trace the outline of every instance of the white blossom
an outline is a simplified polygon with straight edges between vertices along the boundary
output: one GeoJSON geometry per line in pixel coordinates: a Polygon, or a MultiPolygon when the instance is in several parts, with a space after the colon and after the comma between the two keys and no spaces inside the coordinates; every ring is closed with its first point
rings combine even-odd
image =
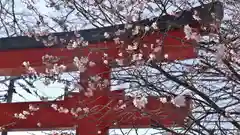
{"type": "Polygon", "coordinates": [[[192,39],[197,41],[198,42],[199,42],[201,37],[199,33],[195,32],[193,32],[191,27],[189,25],[185,25],[184,28],[185,38],[188,40],[192,39]]]}
{"type": "Polygon", "coordinates": [[[144,30],[146,31],[146,32],[150,30],[150,27],[149,26],[145,26],[144,30]]]}
{"type": "Polygon", "coordinates": [[[109,33],[105,32],[104,35],[105,38],[109,38],[110,37],[109,33]]]}
{"type": "Polygon", "coordinates": [[[109,63],[107,62],[109,61],[105,60],[102,62],[107,65],[109,63]]]}
{"type": "Polygon", "coordinates": [[[140,26],[136,26],[134,30],[133,28],[132,35],[136,35],[139,34],[140,30],[140,26]]]}
{"type": "Polygon", "coordinates": [[[145,108],[145,107],[148,102],[147,98],[144,96],[143,96],[139,98],[137,97],[136,96],[133,100],[133,103],[136,108],[141,109],[145,108]]]}
{"type": "Polygon", "coordinates": [[[77,113],[82,111],[82,108],[78,107],[76,110],[77,113]]]}
{"type": "Polygon", "coordinates": [[[103,86],[106,87],[110,85],[110,83],[108,79],[104,79],[103,82],[103,86]]]}
{"type": "Polygon", "coordinates": [[[58,107],[57,104],[52,104],[51,107],[55,110],[57,110],[58,107]]]}
{"type": "Polygon", "coordinates": [[[119,106],[119,109],[125,109],[126,108],[126,104],[123,104],[119,106]]]}
{"type": "Polygon", "coordinates": [[[30,115],[30,112],[26,111],[23,111],[23,115],[30,115]]]}
{"type": "Polygon", "coordinates": [[[159,99],[162,103],[166,103],[167,102],[167,98],[165,97],[160,97],[159,99]]]}
{"type": "Polygon", "coordinates": [[[84,92],[84,95],[87,97],[92,97],[93,96],[93,92],[92,89],[88,88],[87,87],[87,91],[84,92]]]}
{"type": "Polygon", "coordinates": [[[23,65],[26,69],[28,74],[36,74],[37,73],[35,69],[32,67],[30,65],[29,61],[25,61],[22,63],[23,65]]]}
{"type": "Polygon", "coordinates": [[[57,63],[55,64],[54,64],[52,69],[50,69],[46,68],[46,73],[50,74],[50,76],[57,75],[63,73],[65,71],[67,67],[64,65],[60,65],[59,67],[57,63]]]}
{"type": "Polygon", "coordinates": [[[157,46],[159,47],[155,47],[153,51],[156,52],[160,52],[162,48],[161,46],[157,46]]]}
{"type": "Polygon", "coordinates": [[[133,54],[132,57],[132,61],[138,61],[143,59],[143,54],[139,53],[137,54],[133,54]]]}
{"type": "Polygon", "coordinates": [[[78,46],[77,42],[75,41],[73,42],[71,47],[73,48],[77,48],[78,46]]]}
{"type": "Polygon", "coordinates": [[[120,44],[120,39],[121,38],[117,37],[113,39],[115,44],[120,44]]]}
{"type": "Polygon", "coordinates": [[[96,76],[92,76],[90,77],[92,81],[93,80],[95,82],[99,82],[101,79],[102,78],[98,75],[94,75],[96,76]]]}
{"type": "Polygon", "coordinates": [[[191,91],[185,90],[187,91],[185,91],[181,94],[175,97],[171,102],[178,107],[182,107],[186,106],[186,95],[191,95],[191,91]]]}
{"type": "Polygon", "coordinates": [[[157,30],[158,29],[157,22],[154,22],[151,27],[155,30],[157,30]]]}
{"type": "Polygon", "coordinates": [[[128,29],[132,28],[133,25],[131,24],[127,24],[126,23],[125,28],[128,29]]]}
{"type": "Polygon", "coordinates": [[[82,46],[88,46],[89,44],[89,42],[88,41],[84,41],[83,43],[82,41],[82,46]]]}
{"type": "Polygon", "coordinates": [[[79,72],[84,72],[86,69],[86,64],[87,64],[89,60],[88,61],[88,57],[82,57],[79,59],[78,57],[74,57],[73,62],[77,68],[78,68],[79,72]]]}
{"type": "Polygon", "coordinates": [[[193,17],[195,20],[200,21],[201,19],[199,16],[197,11],[195,10],[194,9],[193,17]]]}
{"type": "Polygon", "coordinates": [[[93,67],[97,64],[95,62],[91,61],[90,60],[89,65],[91,67],[93,67]]]}
{"type": "Polygon", "coordinates": [[[85,113],[89,113],[89,111],[90,111],[88,107],[86,107],[82,109],[84,112],[85,113]]]}
{"type": "Polygon", "coordinates": [[[184,28],[185,38],[189,40],[191,37],[192,32],[192,28],[188,25],[185,25],[184,28]]]}
{"type": "Polygon", "coordinates": [[[20,113],[19,114],[15,113],[14,116],[15,118],[22,119],[27,119],[27,118],[24,114],[20,113]]]}
{"type": "Polygon", "coordinates": [[[118,54],[121,58],[123,55],[123,53],[121,52],[118,54]]]}
{"type": "Polygon", "coordinates": [[[151,60],[155,59],[156,57],[156,55],[152,53],[149,55],[149,56],[151,60]]]}
{"type": "Polygon", "coordinates": [[[71,108],[70,112],[73,116],[77,117],[78,115],[76,111],[75,112],[74,108],[71,108]]]}
{"type": "Polygon", "coordinates": [[[67,114],[68,112],[69,114],[69,111],[66,107],[64,110],[63,108],[63,113],[67,114]]]}
{"type": "Polygon", "coordinates": [[[164,58],[167,59],[168,59],[168,54],[164,54],[164,58]]]}
{"type": "Polygon", "coordinates": [[[107,57],[109,55],[105,53],[104,52],[104,57],[107,57]]]}
{"type": "Polygon", "coordinates": [[[41,127],[41,123],[39,121],[37,124],[38,127],[41,127]]]}
{"type": "Polygon", "coordinates": [[[38,111],[39,109],[39,107],[36,107],[30,104],[29,105],[29,110],[32,111],[38,111]]]}
{"type": "Polygon", "coordinates": [[[132,51],[138,49],[135,47],[137,46],[128,45],[127,49],[125,50],[132,51]]]}
{"type": "Polygon", "coordinates": [[[25,61],[22,63],[24,65],[22,66],[29,67],[30,65],[29,61],[25,61]]]}

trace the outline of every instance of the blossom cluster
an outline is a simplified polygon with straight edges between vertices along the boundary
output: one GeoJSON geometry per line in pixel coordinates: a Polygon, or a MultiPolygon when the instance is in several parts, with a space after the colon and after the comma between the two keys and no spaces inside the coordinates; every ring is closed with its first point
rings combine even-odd
{"type": "Polygon", "coordinates": [[[34,68],[30,66],[30,62],[29,61],[25,61],[24,60],[23,65],[27,71],[28,74],[32,74],[33,75],[37,73],[35,69],[34,68]]]}
{"type": "Polygon", "coordinates": [[[46,68],[45,73],[49,76],[59,75],[63,73],[66,69],[67,67],[64,65],[59,65],[56,63],[55,63],[52,68],[46,68]]]}
{"type": "MultiPolygon", "coordinates": [[[[171,103],[177,107],[182,107],[186,106],[186,94],[182,95],[184,94],[181,94],[179,95],[174,98],[170,100],[170,104],[171,103]]],[[[134,97],[133,101],[133,105],[137,108],[140,109],[144,109],[146,106],[148,102],[148,99],[144,96],[140,96],[142,97],[134,97]]],[[[167,98],[165,97],[161,97],[160,96],[159,101],[163,103],[163,104],[168,102],[167,98]]],[[[124,107],[125,109],[125,106],[124,107]]]]}
{"type": "Polygon", "coordinates": [[[59,57],[47,54],[43,56],[42,57],[42,63],[46,65],[49,65],[59,62],[60,58],[59,57]]]}
{"type": "Polygon", "coordinates": [[[39,107],[37,107],[33,105],[29,104],[29,106],[28,111],[24,110],[23,109],[22,113],[15,113],[14,116],[15,118],[22,119],[27,119],[27,116],[35,114],[33,113],[39,110],[39,107]]]}
{"type": "Polygon", "coordinates": [[[133,102],[134,106],[139,109],[141,109],[145,108],[145,107],[148,102],[147,98],[144,96],[140,97],[134,97],[133,102]]]}
{"type": "Polygon", "coordinates": [[[60,113],[68,114],[69,113],[74,116],[77,117],[78,117],[80,112],[83,112],[85,114],[89,113],[89,111],[90,111],[88,107],[82,107],[84,108],[79,107],[75,108],[71,108],[70,110],[61,106],[59,106],[56,104],[52,104],[51,106],[54,110],[59,112],[60,113]]]}
{"type": "Polygon", "coordinates": [[[200,35],[198,32],[194,31],[195,30],[188,25],[185,25],[184,28],[184,32],[186,36],[184,37],[188,40],[191,40],[200,41],[201,36],[200,35]]]}
{"type": "Polygon", "coordinates": [[[78,69],[79,72],[84,72],[86,69],[87,63],[89,62],[88,57],[82,57],[79,59],[78,57],[74,57],[73,62],[78,69]]]}
{"type": "Polygon", "coordinates": [[[125,104],[123,100],[119,100],[115,108],[113,109],[116,110],[122,110],[126,108],[127,107],[126,102],[125,104]]]}

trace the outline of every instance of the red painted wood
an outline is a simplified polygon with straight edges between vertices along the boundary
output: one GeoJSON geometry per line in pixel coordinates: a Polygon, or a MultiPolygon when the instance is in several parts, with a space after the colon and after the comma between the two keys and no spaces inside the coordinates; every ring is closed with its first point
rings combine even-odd
{"type": "Polygon", "coordinates": [[[78,126],[78,131],[82,135],[91,135],[86,133],[88,131],[94,131],[94,128],[102,130],[106,130],[112,127],[121,127],[130,128],[134,125],[138,127],[151,127],[151,118],[159,122],[163,125],[168,127],[175,123],[176,123],[176,126],[183,126],[184,122],[184,118],[189,114],[189,106],[179,108],[169,103],[163,104],[155,97],[148,97],[149,102],[144,110],[144,112],[151,114],[146,116],[141,116],[139,111],[133,106],[131,99],[125,101],[127,108],[123,110],[114,110],[114,108],[118,103],[119,99],[124,100],[124,93],[114,92],[109,92],[106,95],[106,91],[95,91],[94,97],[86,97],[82,94],[77,93],[73,93],[71,97],[67,97],[64,101],[40,102],[14,103],[6,103],[0,104],[0,108],[4,110],[0,112],[0,126],[2,127],[6,126],[5,128],[9,130],[38,130],[58,128],[62,128],[78,126]],[[94,112],[90,112],[87,117],[81,118],[79,120],[75,118],[69,113],[66,114],[55,111],[51,106],[51,104],[56,104],[65,108],[65,107],[69,109],[79,107],[89,107],[94,112]],[[18,119],[13,117],[15,113],[20,113],[24,110],[28,110],[29,103],[41,109],[35,112],[24,120],[18,119]],[[36,126],[39,121],[41,123],[41,127],[36,126]],[[79,101],[80,98],[84,103],[80,104],[79,101]],[[103,109],[103,105],[110,108],[103,109]],[[114,125],[114,121],[118,122],[114,125]]]}
{"type": "MultiPolygon", "coordinates": [[[[0,127],[4,127],[8,130],[37,130],[72,127],[77,127],[77,135],[97,135],[98,131],[102,135],[106,135],[110,127],[119,127],[130,128],[134,125],[138,127],[151,127],[152,119],[167,127],[176,124],[175,126],[183,126],[185,117],[190,113],[190,108],[189,110],[190,102],[186,107],[178,108],[169,103],[163,104],[155,97],[148,97],[149,101],[144,111],[145,112],[150,115],[144,116],[132,103],[132,99],[125,99],[123,91],[110,92],[108,86],[107,88],[95,90],[93,97],[85,97],[83,92],[79,93],[72,93],[72,98],[68,97],[63,101],[16,103],[6,103],[0,104],[0,110],[5,110],[0,112],[0,127]],[[71,111],[71,108],[84,107],[95,108],[95,110],[89,113],[86,117],[79,119],[74,118],[70,113],[64,114],[58,112],[51,108],[51,104],[56,104],[65,107],[71,111]],[[29,103],[40,108],[40,110],[35,112],[26,119],[24,120],[20,120],[13,117],[14,113],[20,113],[24,110],[28,110],[29,103]],[[120,99],[126,102],[127,108],[120,110],[115,110],[116,107],[120,99]],[[37,127],[37,123],[41,123],[41,127],[37,127]]],[[[77,49],[73,50],[70,50],[59,48],[32,49],[0,52],[0,62],[5,64],[0,64],[0,75],[19,75],[25,72],[21,65],[23,61],[29,61],[33,67],[35,67],[39,72],[43,72],[45,68],[41,62],[43,55],[48,54],[61,57],[62,58],[60,62],[68,66],[68,71],[72,71],[75,70],[71,60],[76,56],[80,57],[83,56],[88,56],[90,60],[96,62],[97,65],[93,67],[88,67],[86,71],[80,75],[80,83],[85,87],[85,92],[88,87],[88,81],[89,77],[98,74],[104,79],[110,80],[110,67],[102,63],[103,53],[107,53],[110,59],[114,59],[119,58],[118,54],[119,50],[113,42],[108,42],[104,43],[98,43],[77,49]],[[100,52],[99,48],[106,48],[100,52]],[[97,51],[90,52],[93,48],[97,51]]],[[[163,46],[161,54],[157,54],[157,60],[163,60],[163,55],[167,53],[169,57],[167,61],[176,60],[181,60],[195,58],[196,54],[192,45],[184,43],[178,40],[171,38],[171,36],[182,38],[185,36],[182,30],[168,32],[168,35],[164,40],[163,46]]],[[[147,44],[147,47],[142,48],[144,54],[147,55],[150,53],[150,44],[156,43],[156,39],[163,36],[158,34],[154,34],[143,39],[143,42],[147,44]]],[[[127,59],[128,55],[124,54],[124,58],[127,59]]]]}
{"type": "MultiPolygon", "coordinates": [[[[96,135],[100,132],[100,135],[107,135],[108,129],[111,128],[130,128],[134,126],[141,127],[151,127],[152,122],[151,119],[156,121],[165,126],[171,126],[175,123],[177,124],[173,126],[184,126],[184,120],[190,112],[190,108],[189,110],[190,103],[188,102],[186,107],[178,108],[173,105],[169,103],[163,104],[155,97],[148,97],[149,102],[146,107],[143,111],[150,115],[141,115],[141,113],[132,103],[132,98],[126,98],[123,91],[116,91],[110,92],[108,86],[107,88],[95,90],[93,97],[86,97],[83,92],[79,93],[72,93],[62,101],[39,102],[17,103],[4,103],[0,104],[0,109],[5,111],[0,111],[0,127],[4,127],[8,130],[37,130],[52,129],[67,128],[76,127],[77,135],[96,135]],[[78,119],[69,113],[60,113],[54,110],[51,106],[52,104],[56,104],[63,107],[68,109],[80,107],[82,108],[86,107],[90,108],[90,113],[86,116],[78,119]],[[40,109],[27,117],[27,119],[22,120],[13,117],[15,113],[20,113],[25,110],[28,112],[29,104],[40,108],[40,109]],[[119,104],[119,100],[123,100],[128,108],[122,109],[116,109],[119,104]],[[37,123],[41,123],[41,127],[38,127],[37,123]]],[[[85,73],[81,73],[81,83],[87,88],[87,82],[84,80],[87,80],[89,76],[98,74],[106,72],[100,76],[104,79],[110,79],[109,74],[110,68],[104,65],[99,64],[94,67],[88,68],[85,73]]],[[[80,116],[84,116],[84,114],[80,112],[80,116]]],[[[90,58],[94,56],[96,55],[90,55],[90,58]]]]}
{"type": "MultiPolygon", "coordinates": [[[[45,72],[44,65],[42,63],[42,57],[46,54],[55,55],[53,56],[58,56],[62,59],[60,63],[62,63],[68,66],[68,71],[76,70],[72,64],[73,58],[76,56],[80,57],[83,56],[88,56],[90,50],[94,49],[94,52],[107,53],[111,59],[119,58],[118,53],[119,49],[116,49],[116,45],[112,42],[100,42],[102,43],[91,44],[87,47],[82,47],[77,49],[71,50],[66,49],[62,48],[52,48],[32,49],[5,51],[0,52],[0,67],[0,75],[19,75],[25,73],[25,70],[22,65],[23,61],[29,61],[33,67],[35,67],[37,71],[41,72],[45,72]]],[[[163,40],[163,48],[161,53],[157,53],[157,59],[162,60],[164,54],[168,54],[168,61],[177,60],[182,60],[194,58],[198,57],[194,50],[194,46],[191,44],[195,42],[190,40],[190,43],[185,43],[178,39],[184,39],[185,35],[182,29],[179,30],[176,30],[167,32],[167,36],[163,40]]],[[[144,38],[142,43],[146,43],[147,47],[142,48],[144,55],[148,56],[150,49],[151,44],[155,44],[157,39],[163,38],[163,34],[155,33],[144,38]]],[[[94,61],[100,61],[101,59],[97,56],[90,58],[94,61]]],[[[123,56],[126,58],[128,55],[123,56]]]]}
{"type": "MultiPolygon", "coordinates": [[[[132,98],[125,98],[123,91],[118,91],[110,92],[108,88],[103,89],[99,89],[94,91],[94,95],[91,97],[85,97],[83,92],[79,93],[73,93],[63,101],[38,102],[18,103],[4,103],[0,104],[0,109],[5,111],[0,112],[0,126],[4,127],[8,130],[38,130],[51,129],[66,128],[77,127],[77,135],[96,135],[100,132],[100,135],[107,135],[108,129],[121,127],[122,128],[130,128],[134,125],[138,127],[151,127],[152,122],[151,119],[153,119],[158,122],[162,125],[167,126],[171,126],[175,123],[177,124],[174,126],[183,126],[184,120],[190,112],[189,103],[186,107],[178,108],[173,105],[169,103],[163,104],[155,97],[148,97],[149,101],[146,107],[143,111],[149,115],[145,116],[141,115],[141,113],[132,103],[132,98]],[[87,107],[91,109],[90,113],[85,117],[79,119],[75,118],[69,113],[66,114],[55,111],[51,106],[52,104],[56,104],[63,107],[68,109],[80,107],[82,108],[87,107]],[[27,117],[27,119],[21,120],[13,117],[15,113],[20,113],[25,110],[28,111],[29,104],[41,108],[37,111],[32,113],[35,113],[27,117]],[[123,109],[115,109],[119,105],[117,101],[122,100],[126,103],[127,108],[123,109]],[[41,127],[38,127],[37,123],[41,123],[41,127]]],[[[99,63],[94,67],[88,68],[85,73],[81,73],[81,83],[87,88],[87,80],[89,76],[98,74],[105,73],[100,75],[103,79],[110,79],[110,68],[105,65],[99,63]]],[[[90,55],[90,58],[94,57],[96,55],[90,55]]],[[[83,113],[81,113],[83,117],[83,113]]]]}

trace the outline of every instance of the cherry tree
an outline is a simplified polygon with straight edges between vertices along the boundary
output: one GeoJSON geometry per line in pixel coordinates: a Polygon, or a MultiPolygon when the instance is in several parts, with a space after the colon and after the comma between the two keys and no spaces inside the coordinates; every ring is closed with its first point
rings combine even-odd
{"type": "MultiPolygon", "coordinates": [[[[137,41],[133,39],[146,36],[146,32],[160,32],[166,35],[171,28],[161,31],[161,25],[156,23],[159,16],[168,15],[177,17],[181,17],[181,12],[197,6],[216,1],[210,0],[144,0],[48,0],[43,1],[37,0],[0,0],[0,29],[3,37],[10,37],[26,35],[44,43],[48,47],[52,47],[58,44],[61,44],[69,49],[73,49],[80,48],[89,44],[87,40],[82,37],[76,32],[83,29],[98,28],[112,26],[119,24],[125,24],[123,29],[116,29],[113,34],[107,31],[99,33],[108,40],[113,40],[116,45],[124,45],[124,50],[120,51],[118,55],[122,59],[109,60],[108,55],[104,54],[101,61],[104,64],[113,64],[116,68],[112,72],[112,83],[105,80],[102,80],[100,76],[90,76],[88,84],[90,88],[86,89],[78,82],[79,77],[75,76],[70,80],[66,79],[63,74],[69,65],[62,65],[58,63],[61,58],[50,55],[46,55],[42,57],[43,63],[47,66],[44,72],[39,73],[31,65],[28,61],[23,61],[23,65],[28,73],[17,79],[21,79],[26,82],[17,84],[31,94],[34,87],[33,82],[40,79],[47,86],[52,83],[57,82],[64,84],[66,91],[84,91],[86,96],[91,97],[94,93],[94,89],[111,85],[122,85],[126,86],[126,94],[133,97],[133,104],[140,109],[144,108],[148,101],[146,96],[149,95],[159,96],[160,101],[164,103],[172,102],[177,107],[185,106],[186,100],[191,99],[192,103],[192,114],[188,116],[185,128],[180,130],[172,128],[162,127],[157,124],[153,128],[159,129],[159,134],[163,133],[162,130],[168,134],[200,134],[204,135],[225,134],[236,134],[240,131],[239,116],[239,98],[238,94],[240,86],[240,77],[239,32],[239,9],[240,3],[232,0],[227,0],[221,1],[224,7],[224,20],[217,19],[209,25],[203,24],[201,30],[208,34],[202,34],[194,27],[190,25],[182,26],[178,24],[170,24],[176,27],[184,27],[185,38],[180,40],[195,40],[194,45],[198,53],[197,58],[183,61],[177,60],[168,62],[169,54],[164,54],[164,60],[160,61],[157,58],[156,53],[160,52],[164,39],[158,38],[155,44],[150,47],[150,53],[147,55],[137,51],[140,45],[140,40],[137,41]],[[59,43],[51,32],[66,32],[68,31],[76,31],[74,35],[67,40],[62,39],[59,43]],[[147,26],[136,25],[132,25],[132,23],[149,18],[153,22],[147,26]],[[124,57],[127,52],[128,58],[124,57]],[[46,35],[48,38],[41,38],[46,35]],[[122,66],[127,64],[128,67],[122,66]]],[[[72,61],[78,73],[83,72],[88,68],[94,67],[98,61],[93,61],[85,57],[80,57],[76,56],[72,61]]],[[[193,11],[192,16],[196,22],[200,22],[205,19],[203,15],[199,15],[198,11],[193,11]]],[[[30,107],[29,112],[25,112],[20,114],[16,113],[16,117],[23,119],[32,111],[37,111],[38,108],[30,107]]],[[[57,108],[54,104],[51,106],[60,112],[68,113],[68,110],[61,108],[57,108]]],[[[88,113],[90,108],[76,108],[73,114],[80,110],[88,113]]],[[[208,12],[212,16],[217,18],[219,17],[212,13],[208,12]]],[[[5,79],[1,82],[8,81],[10,79],[5,79]]],[[[120,108],[126,107],[123,103],[120,108]]],[[[19,93],[16,89],[15,93],[19,93]]]]}

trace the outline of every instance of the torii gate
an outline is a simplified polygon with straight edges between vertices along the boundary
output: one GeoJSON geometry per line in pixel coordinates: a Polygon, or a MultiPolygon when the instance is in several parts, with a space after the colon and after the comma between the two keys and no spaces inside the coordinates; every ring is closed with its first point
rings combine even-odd
{"type": "MultiPolygon", "coordinates": [[[[109,128],[120,127],[128,128],[133,126],[138,127],[151,127],[158,122],[158,126],[177,126],[184,127],[185,119],[190,114],[190,100],[187,100],[185,107],[177,107],[171,103],[162,103],[155,97],[148,97],[148,102],[145,108],[141,110],[134,107],[131,98],[126,98],[123,91],[109,91],[109,87],[103,90],[96,90],[92,97],[86,97],[82,92],[78,93],[71,93],[62,101],[35,102],[19,103],[4,103],[0,104],[0,118],[0,126],[7,131],[26,130],[40,130],[58,128],[67,128],[76,127],[77,135],[98,135],[96,134],[106,135],[109,128]],[[25,112],[27,119],[18,119],[14,117],[14,113],[21,113],[24,111],[29,111],[29,114],[25,112]],[[126,108],[117,108],[124,103],[126,104],[126,108]],[[91,109],[89,111],[86,107],[91,109]]],[[[28,61],[41,73],[44,69],[42,62],[42,56],[49,54],[62,57],[61,62],[69,66],[68,71],[75,70],[71,64],[74,56],[89,56],[89,59],[93,61],[98,60],[104,56],[103,52],[113,59],[119,58],[118,53],[120,48],[110,48],[115,45],[112,41],[103,42],[104,39],[102,31],[112,32],[117,26],[99,29],[95,29],[80,31],[80,33],[90,44],[86,47],[82,47],[79,49],[69,50],[56,45],[55,48],[47,48],[40,42],[35,41],[35,39],[26,37],[5,38],[0,40],[0,62],[5,64],[0,65],[0,75],[19,75],[24,73],[24,68],[20,67],[23,61],[28,61]],[[91,51],[96,48],[98,51],[91,51]],[[103,49],[102,52],[98,49],[103,49]],[[18,45],[20,42],[21,46],[18,45]]],[[[162,55],[156,55],[158,60],[163,60],[163,55],[166,54],[168,55],[167,61],[191,59],[197,57],[194,45],[190,45],[194,42],[192,41],[183,42],[171,37],[184,39],[185,35],[182,28],[178,28],[167,32],[168,36],[164,40],[161,53],[162,55]]],[[[207,24],[212,23],[213,19],[209,11],[214,12],[217,19],[221,20],[223,16],[223,10],[221,2],[209,3],[203,7],[197,7],[193,9],[200,13],[201,23],[196,23],[192,17],[192,11],[185,11],[181,18],[177,19],[173,16],[164,16],[158,20],[158,24],[163,21],[174,22],[179,25],[189,24],[199,28],[201,24],[207,24]]],[[[109,73],[111,68],[101,62],[96,62],[96,66],[88,68],[85,72],[81,74],[81,78],[80,82],[87,88],[86,80],[90,76],[98,74],[104,79],[110,79],[109,73]]],[[[143,40],[147,45],[143,53],[147,55],[150,49],[149,44],[154,44],[158,38],[164,35],[159,34],[148,34],[143,40]]],[[[56,33],[57,37],[62,37],[66,39],[66,34],[73,35],[73,32],[69,33],[56,33]]],[[[167,29],[167,25],[162,23],[159,27],[167,29]]],[[[148,24],[152,23],[145,20],[139,23],[148,24]]],[[[123,28],[123,25],[118,26],[123,28]]]]}

